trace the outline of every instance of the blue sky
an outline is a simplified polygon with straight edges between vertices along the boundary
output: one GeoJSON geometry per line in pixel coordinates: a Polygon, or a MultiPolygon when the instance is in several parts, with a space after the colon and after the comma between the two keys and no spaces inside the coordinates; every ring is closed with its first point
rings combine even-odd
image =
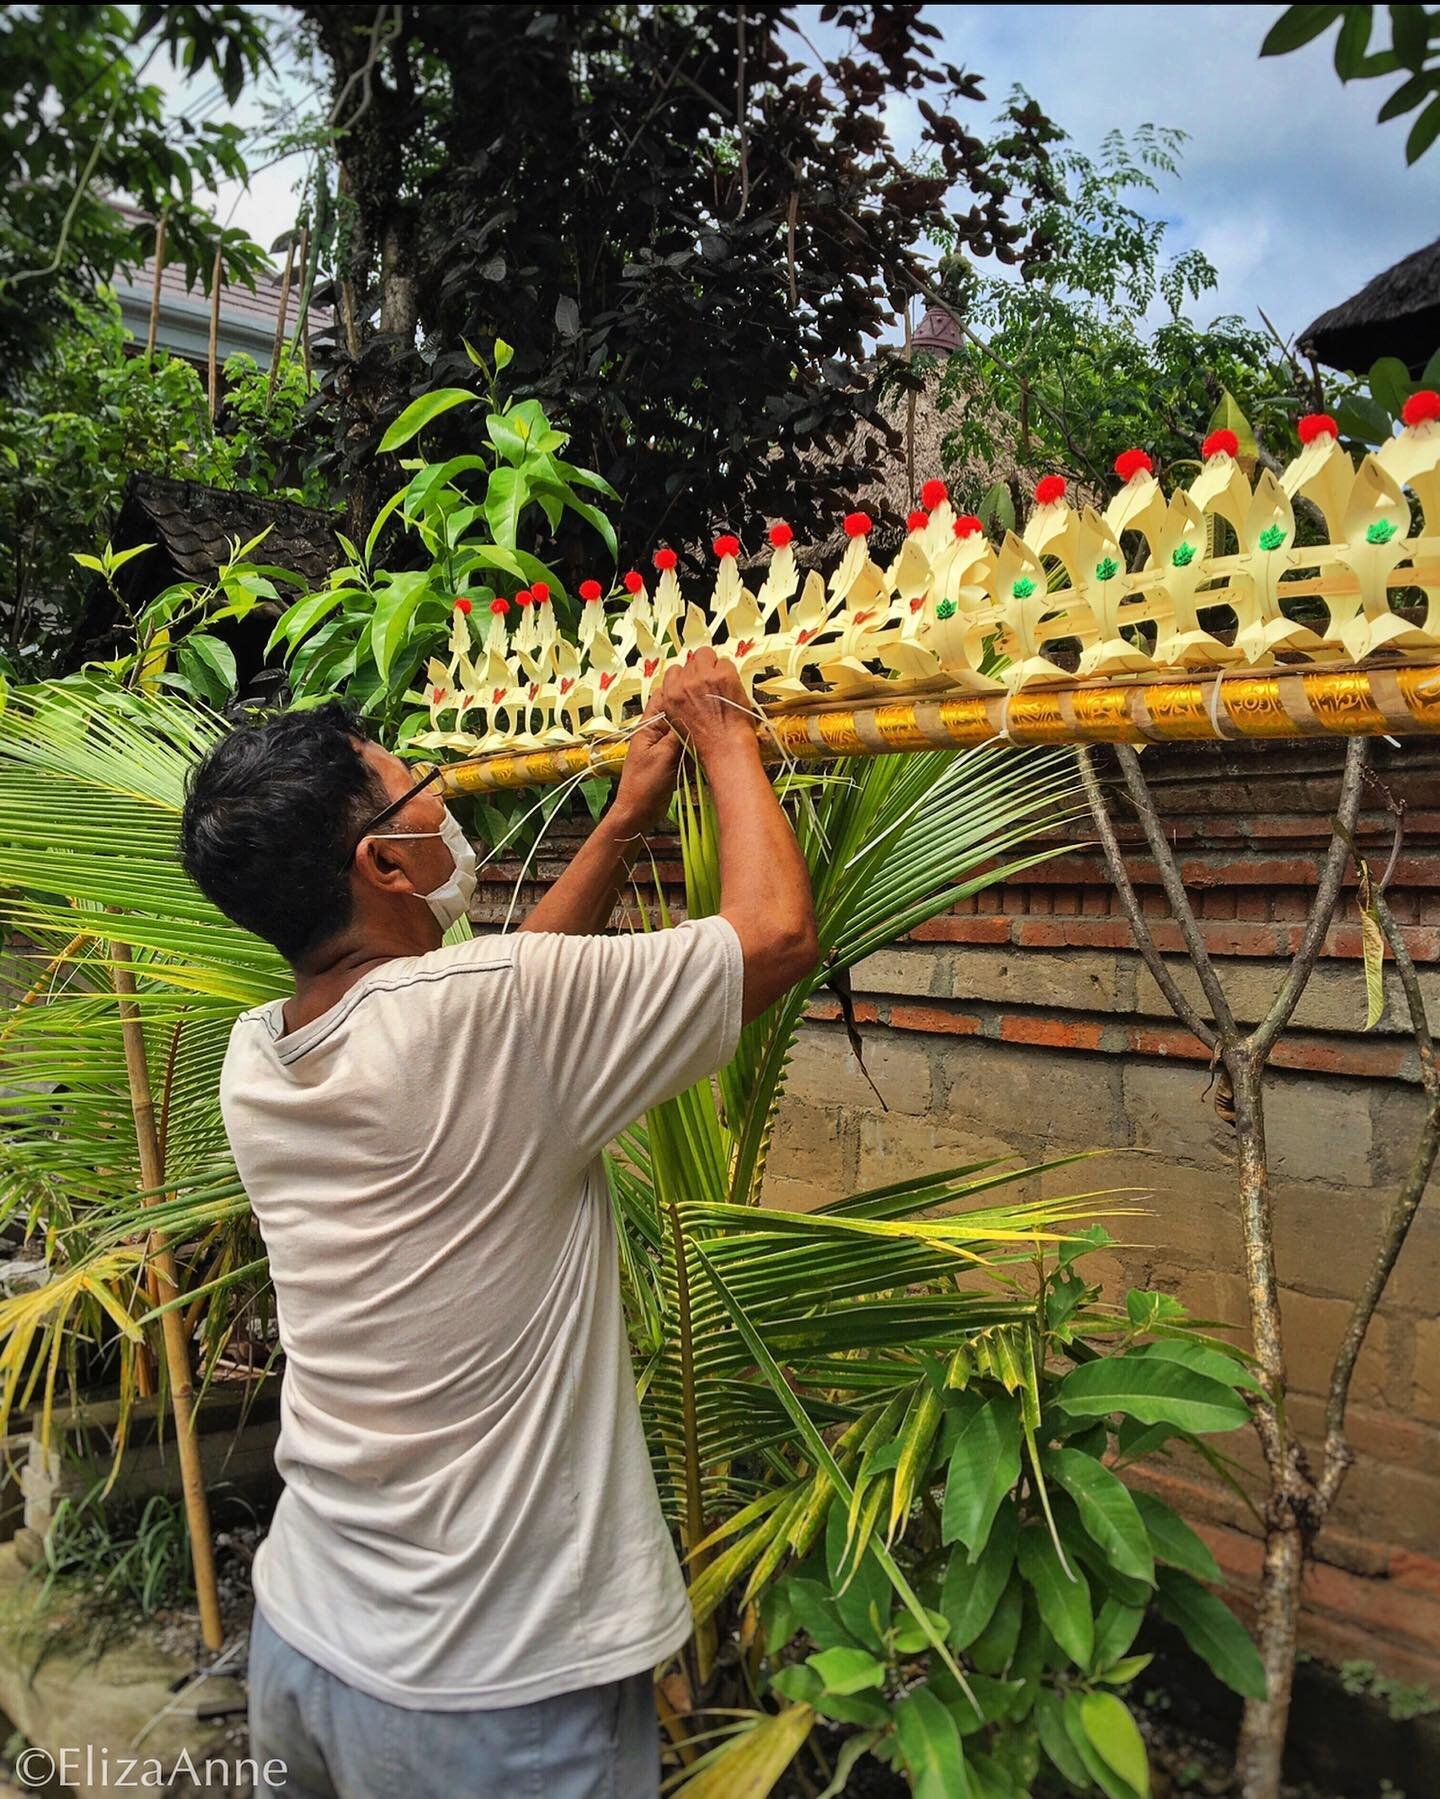
{"type": "MultiPolygon", "coordinates": [[[[966,108],[976,130],[983,128],[1016,82],[1026,87],[1083,151],[1094,152],[1107,131],[1152,122],[1188,132],[1180,177],[1137,204],[1170,222],[1168,249],[1201,248],[1218,268],[1221,287],[1198,311],[1239,313],[1255,324],[1262,306],[1281,331],[1291,335],[1399,257],[1431,240],[1440,228],[1440,146],[1412,169],[1403,162],[1407,120],[1376,126],[1375,114],[1395,82],[1385,79],[1341,85],[1331,66],[1334,31],[1292,55],[1260,61],[1259,46],[1280,6],[1118,6],[930,5],[925,13],[944,33],[947,58],[983,75],[989,105],[966,108]]],[[[267,244],[293,222],[297,159],[259,174],[249,194],[222,189],[218,208],[267,244]]],[[[918,120],[911,101],[893,103],[890,125],[902,149],[912,146],[918,120]]],[[[835,40],[811,6],[795,9],[810,37],[827,50],[835,40]]]]}
{"type": "MultiPolygon", "coordinates": [[[[1377,127],[1374,116],[1396,81],[1338,82],[1332,63],[1334,32],[1288,56],[1259,60],[1259,46],[1281,6],[1109,6],[937,5],[925,12],[943,30],[948,58],[983,75],[988,101],[1001,104],[1014,83],[1024,86],[1083,151],[1094,152],[1109,129],[1130,130],[1147,121],[1187,132],[1180,177],[1136,205],[1170,222],[1167,249],[1201,248],[1218,269],[1221,287],[1200,312],[1238,312],[1255,323],[1261,306],[1282,332],[1291,335],[1398,258],[1432,240],[1440,228],[1440,148],[1409,170],[1404,161],[1405,120],[1377,127]]],[[[892,109],[892,128],[902,146],[914,128],[907,102],[892,109]]]]}

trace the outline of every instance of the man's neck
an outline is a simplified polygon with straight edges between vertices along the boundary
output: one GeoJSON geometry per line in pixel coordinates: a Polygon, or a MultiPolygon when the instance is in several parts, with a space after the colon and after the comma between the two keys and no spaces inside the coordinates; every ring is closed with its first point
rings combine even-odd
{"type": "Polygon", "coordinates": [[[341,939],[323,947],[301,967],[294,967],[295,994],[283,1007],[283,1028],[287,1034],[308,1024],[338,1003],[347,991],[374,968],[398,957],[422,954],[435,946],[430,941],[412,941],[393,934],[372,935],[367,933],[341,939]]]}

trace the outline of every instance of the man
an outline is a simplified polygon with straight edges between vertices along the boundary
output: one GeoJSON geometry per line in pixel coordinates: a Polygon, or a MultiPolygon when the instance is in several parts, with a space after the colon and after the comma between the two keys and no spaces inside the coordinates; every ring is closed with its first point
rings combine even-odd
{"type": "Polygon", "coordinates": [[[736,670],[706,648],[665,676],[657,713],[636,733],[610,810],[518,933],[440,945],[474,893],[474,857],[433,783],[370,741],[338,706],[285,714],[226,736],[194,772],[182,822],[185,867],[227,915],[273,942],[293,965],[296,991],[237,1020],[220,1080],[225,1127],[268,1250],[286,1363],[277,1463],[287,1485],[257,1560],[250,1672],[253,1755],[285,1762],[289,1799],[647,1796],[659,1786],[651,1670],[690,1634],[685,1588],[658,1504],[634,1394],[601,1149],[646,1109],[715,1072],[732,1057],[740,1029],[813,967],[817,953],[808,871],[764,771],[736,670]],[[700,760],[717,809],[721,887],[719,914],[655,933],[601,936],[629,865],[673,790],[683,739],[700,760]]]}

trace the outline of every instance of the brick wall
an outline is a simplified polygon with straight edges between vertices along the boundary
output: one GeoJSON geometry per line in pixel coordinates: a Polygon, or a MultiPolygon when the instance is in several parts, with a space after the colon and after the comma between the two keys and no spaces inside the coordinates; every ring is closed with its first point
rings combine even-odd
{"type": "MultiPolygon", "coordinates": [[[[1103,1154],[1035,1178],[1034,1190],[1138,1198],[1144,1213],[1111,1223],[1116,1249],[1092,1260],[1113,1293],[1141,1282],[1179,1294],[1199,1315],[1240,1326],[1246,1317],[1231,1132],[1214,1110],[1206,1052],[1175,1020],[1140,961],[1097,852],[1075,820],[1053,833],[1067,854],[964,902],[858,968],[854,982],[870,1080],[854,1065],[834,1001],[814,1005],[795,1060],[769,1166],[767,1199],[797,1208],[916,1169],[1008,1152],[1029,1163],[1084,1148],[1103,1154]]],[[[1278,1046],[1266,1094],[1293,1418],[1307,1439],[1319,1440],[1323,1393],[1335,1345],[1420,1121],[1421,1106],[1402,998],[1392,978],[1381,1023],[1367,1035],[1359,926],[1347,899],[1290,1031],[1278,1046]]],[[[1358,1455],[1307,1588],[1306,1644],[1334,1661],[1365,1655],[1401,1677],[1440,1685],[1440,1407],[1440,1201],[1421,1208],[1351,1388],[1350,1434],[1358,1455]]],[[[1220,973],[1241,1020],[1257,1018],[1278,986],[1310,900],[1338,786],[1339,754],[1328,746],[1201,747],[1146,751],[1145,766],[1220,973]]],[[[1440,749],[1378,750],[1377,771],[1408,816],[1389,896],[1440,1028],[1440,749]]],[[[1163,1474],[1243,1587],[1258,1564],[1253,1519],[1202,1467],[1179,1462],[1163,1474]]],[[[1141,902],[1182,984],[1193,985],[1150,858],[1133,849],[1141,836],[1118,803],[1116,820],[1141,902]]],[[[1372,791],[1358,836],[1378,869],[1394,844],[1393,821],[1372,791]]],[[[476,908],[480,925],[499,924],[519,868],[495,868],[476,908]]],[[[520,914],[564,862],[571,845],[557,832],[520,893],[520,914]]],[[[1258,1466],[1252,1442],[1236,1438],[1239,1460],[1258,1466]]]]}

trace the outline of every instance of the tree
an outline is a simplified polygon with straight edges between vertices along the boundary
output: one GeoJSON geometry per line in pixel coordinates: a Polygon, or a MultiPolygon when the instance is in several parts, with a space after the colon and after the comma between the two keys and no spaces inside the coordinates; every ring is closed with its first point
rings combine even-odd
{"type": "Polygon", "coordinates": [[[55,331],[43,360],[21,373],[0,406],[0,669],[29,678],[65,667],[91,580],[73,559],[104,544],[130,474],[140,470],[323,504],[324,484],[305,449],[307,431],[299,419],[312,390],[297,358],[286,357],[274,386],[247,355],[231,356],[225,366],[225,398],[218,419],[212,422],[202,381],[190,365],[161,352],[149,360],[135,354],[112,293],[68,302],[69,324],[55,331]]]}
{"type": "MultiPolygon", "coordinates": [[[[515,391],[539,398],[571,433],[575,459],[599,471],[624,495],[621,540],[705,542],[718,519],[746,531],[761,517],[831,514],[863,470],[855,426],[876,414],[875,342],[913,292],[927,237],[946,224],[971,253],[1033,270],[1046,254],[1045,229],[1024,215],[1025,201],[1051,195],[1043,151],[1053,130],[1033,102],[1008,109],[1005,137],[985,145],[956,116],[962,102],[982,99],[979,77],[936,60],[936,31],[913,6],[826,6],[821,16],[851,35],[846,51],[827,60],[810,51],[786,9],[760,6],[303,7],[331,69],[339,193],[338,339],[327,377],[339,476],[359,528],[394,482],[375,467],[383,428],[416,393],[469,379],[463,341],[512,343],[515,391]],[[931,168],[921,172],[901,161],[887,132],[883,104],[897,95],[914,99],[931,168]]],[[[464,447],[470,419],[454,421],[454,447],[464,447]]]]}
{"type": "Polygon", "coordinates": [[[213,75],[219,96],[232,106],[248,80],[268,66],[264,21],[248,6],[173,6],[128,9],[118,6],[8,7],[0,17],[0,157],[8,173],[0,208],[0,369],[6,382],[32,364],[68,318],[67,301],[87,298],[126,261],[143,262],[154,248],[155,220],[164,217],[166,260],[185,267],[188,283],[210,282],[217,253],[227,278],[251,280],[264,257],[246,233],[217,224],[195,193],[222,178],[246,178],[240,131],[229,121],[166,119],[164,89],[142,77],[162,48],[188,75],[213,75]],[[111,195],[125,196],[147,219],[134,224],[112,204],[111,195]]]}
{"type": "Polygon", "coordinates": [[[950,247],[940,277],[964,332],[963,346],[945,365],[939,400],[953,422],[944,446],[959,497],[978,506],[981,495],[963,492],[967,466],[993,466],[1001,453],[1033,477],[1058,472],[1091,492],[1107,491],[1115,458],[1129,448],[1144,448],[1161,468],[1193,459],[1217,407],[1228,396],[1262,441],[1287,460],[1296,447],[1292,420],[1301,406],[1298,378],[1273,338],[1230,315],[1201,327],[1186,309],[1217,286],[1216,271],[1200,250],[1166,254],[1167,223],[1138,210],[1136,197],[1157,190],[1157,175],[1176,175],[1184,133],[1145,124],[1128,136],[1111,131],[1094,160],[1063,142],[1047,153],[1047,167],[1058,189],[1041,219],[1051,254],[1027,281],[1018,282],[984,274],[950,247]]]}
{"type": "Polygon", "coordinates": [[[1391,28],[1391,48],[1370,51],[1376,8],[1369,5],[1334,6],[1291,5],[1265,35],[1261,57],[1290,53],[1324,33],[1338,21],[1340,25],[1334,52],[1334,69],[1342,82],[1398,74],[1403,78],[1378,111],[1377,123],[1384,123],[1421,108],[1407,136],[1406,161],[1414,164],[1434,143],[1440,132],[1440,8],[1412,4],[1387,7],[1391,28]]]}

